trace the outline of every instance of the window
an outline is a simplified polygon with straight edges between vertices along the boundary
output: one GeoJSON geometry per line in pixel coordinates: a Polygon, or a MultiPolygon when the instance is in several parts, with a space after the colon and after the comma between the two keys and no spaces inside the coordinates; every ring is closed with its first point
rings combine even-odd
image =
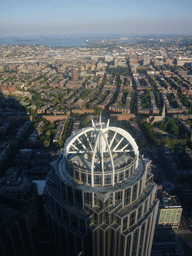
{"type": "Polygon", "coordinates": [[[136,256],[137,252],[138,243],[138,239],[139,229],[138,229],[134,232],[133,239],[132,254],[134,256],[136,256]]]}
{"type": "Polygon", "coordinates": [[[137,220],[139,220],[141,218],[142,214],[143,205],[141,205],[138,209],[138,216],[137,220]]]}
{"type": "Polygon", "coordinates": [[[152,203],[152,195],[151,193],[149,200],[149,208],[152,203]]]}
{"type": "Polygon", "coordinates": [[[97,185],[101,185],[101,175],[95,175],[94,178],[94,184],[97,185]]]}
{"type": "Polygon", "coordinates": [[[129,204],[130,204],[130,198],[131,192],[131,188],[129,188],[125,190],[124,200],[124,204],[125,206],[129,204]]]}
{"type": "Polygon", "coordinates": [[[138,183],[136,183],[133,187],[132,201],[133,203],[137,198],[137,193],[138,183]]]}
{"type": "Polygon", "coordinates": [[[133,171],[134,167],[132,165],[131,167],[131,171],[130,175],[134,174],[133,173],[133,171]]]}
{"type": "Polygon", "coordinates": [[[129,170],[128,168],[125,172],[125,178],[128,178],[129,176],[129,170]]]}
{"type": "Polygon", "coordinates": [[[96,193],[94,193],[94,205],[98,205],[98,197],[96,193]]]}
{"type": "Polygon", "coordinates": [[[144,214],[147,210],[148,206],[148,198],[145,202],[144,209],[144,214]]]}
{"type": "Polygon", "coordinates": [[[119,191],[115,193],[115,204],[119,204],[122,200],[122,191],[119,191]]]}
{"type": "Polygon", "coordinates": [[[142,184],[142,180],[141,178],[139,185],[139,189],[138,196],[140,196],[141,192],[142,184]]]}
{"type": "Polygon", "coordinates": [[[129,228],[135,224],[136,212],[135,210],[132,214],[131,212],[129,224],[129,228]]]}
{"type": "Polygon", "coordinates": [[[99,238],[100,244],[99,242],[100,246],[100,251],[99,255],[103,255],[103,246],[104,242],[103,244],[104,236],[104,230],[103,232],[100,228],[99,234],[99,238]]]}
{"type": "MultiPolygon", "coordinates": [[[[147,237],[151,235],[149,232],[152,230],[149,230],[151,220],[151,216],[149,216],[148,221],[146,232],[146,235],[147,237]]],[[[147,246],[148,244],[146,241],[144,244],[144,248],[143,255],[145,255],[147,250],[147,246]]]]}
{"type": "Polygon", "coordinates": [[[105,232],[105,242],[106,240],[105,247],[105,254],[108,255],[109,255],[111,246],[111,241],[108,240],[108,237],[111,237],[110,233],[110,229],[107,229],[105,232]]]}
{"type": "Polygon", "coordinates": [[[145,224],[147,223],[143,223],[141,229],[140,241],[139,250],[139,254],[140,256],[142,251],[144,238],[145,228],[145,224]]]}
{"type": "Polygon", "coordinates": [[[127,230],[127,218],[126,216],[123,220],[123,231],[127,230]]]}
{"type": "Polygon", "coordinates": [[[119,182],[124,180],[124,172],[121,172],[119,175],[119,182]]]}
{"type": "Polygon", "coordinates": [[[90,204],[91,206],[92,202],[92,193],[86,192],[84,194],[84,203],[86,204],[90,204]]]}
{"type": "Polygon", "coordinates": [[[113,212],[111,216],[111,223],[117,222],[116,221],[116,216],[113,212]]]}
{"type": "Polygon", "coordinates": [[[127,238],[127,245],[126,252],[126,256],[130,256],[131,240],[131,236],[130,234],[127,238]]]}
{"type": "Polygon", "coordinates": [[[91,175],[88,175],[88,184],[91,184],[91,175]]]}
{"type": "Polygon", "coordinates": [[[110,184],[111,184],[111,175],[105,175],[105,185],[110,184]]]}
{"type": "Polygon", "coordinates": [[[84,183],[86,183],[86,174],[82,173],[81,174],[81,181],[84,183]]]}
{"type": "Polygon", "coordinates": [[[79,180],[79,172],[77,171],[75,171],[75,179],[79,180]]]}
{"type": "Polygon", "coordinates": [[[120,248],[119,255],[124,255],[125,239],[125,238],[123,235],[120,239],[120,248]]]}
{"type": "Polygon", "coordinates": [[[115,174],[115,183],[117,183],[117,174],[115,174]]]}

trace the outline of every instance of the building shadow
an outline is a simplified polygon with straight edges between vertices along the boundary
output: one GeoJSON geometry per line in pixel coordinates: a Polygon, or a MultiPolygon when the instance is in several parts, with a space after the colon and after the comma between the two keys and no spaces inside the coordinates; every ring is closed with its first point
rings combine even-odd
{"type": "MultiPolygon", "coordinates": [[[[40,132],[45,120],[37,119],[34,111],[28,112],[23,104],[15,98],[3,93],[7,90],[1,86],[0,90],[0,255],[14,255],[18,256],[27,255],[41,255],[43,250],[44,253],[49,253],[55,250],[55,246],[47,225],[43,206],[44,202],[42,196],[47,174],[50,169],[49,163],[54,160],[57,155],[57,150],[50,151],[48,146],[46,148],[40,137],[40,132]]],[[[50,125],[50,122],[45,123],[50,125]]]]}

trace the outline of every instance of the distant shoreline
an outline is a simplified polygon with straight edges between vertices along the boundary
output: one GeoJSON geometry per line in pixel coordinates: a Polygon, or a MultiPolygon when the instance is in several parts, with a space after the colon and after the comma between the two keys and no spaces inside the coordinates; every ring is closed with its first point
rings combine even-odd
{"type": "Polygon", "coordinates": [[[0,45],[38,45],[43,44],[41,45],[52,47],[50,46],[60,47],[81,46],[85,46],[86,44],[86,38],[47,38],[49,37],[35,38],[37,37],[32,38],[22,37],[23,38],[17,37],[8,37],[6,38],[0,38],[0,45]]]}
{"type": "Polygon", "coordinates": [[[86,46],[90,45],[91,42],[98,42],[112,40],[112,39],[121,42],[145,41],[158,41],[162,38],[165,40],[182,37],[185,38],[189,37],[188,38],[192,39],[192,36],[188,35],[135,35],[131,34],[127,35],[124,34],[120,35],[116,34],[112,35],[108,34],[109,35],[100,34],[102,35],[60,35],[30,36],[18,36],[6,37],[0,36],[0,45],[41,45],[51,47],[77,47],[86,46]]]}

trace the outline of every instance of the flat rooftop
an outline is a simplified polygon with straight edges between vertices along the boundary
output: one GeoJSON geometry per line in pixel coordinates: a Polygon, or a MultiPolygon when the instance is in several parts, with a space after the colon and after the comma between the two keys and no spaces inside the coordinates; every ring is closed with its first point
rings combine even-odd
{"type": "Polygon", "coordinates": [[[160,209],[163,208],[181,208],[181,205],[177,197],[178,196],[171,196],[165,191],[158,190],[158,198],[160,201],[159,207],[160,209]]]}

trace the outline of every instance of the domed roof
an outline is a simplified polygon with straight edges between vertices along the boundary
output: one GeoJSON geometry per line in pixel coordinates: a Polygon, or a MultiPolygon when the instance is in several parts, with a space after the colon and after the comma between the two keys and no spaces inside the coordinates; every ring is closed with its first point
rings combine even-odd
{"type": "MultiPolygon", "coordinates": [[[[111,182],[109,182],[109,185],[114,185],[115,181],[115,173],[122,170],[122,168],[129,165],[134,162],[134,170],[138,165],[139,151],[136,143],[132,136],[126,131],[120,128],[116,127],[109,126],[109,119],[107,124],[101,121],[101,116],[99,123],[95,123],[92,119],[92,127],[88,127],[80,130],[72,134],[70,138],[66,142],[63,152],[64,158],[73,166],[82,171],[91,173],[91,185],[94,186],[94,180],[99,179],[99,174],[113,174],[111,177],[111,182]],[[94,178],[95,174],[97,177],[94,178]]],[[[105,184],[104,179],[101,178],[101,183],[105,184]]]]}

